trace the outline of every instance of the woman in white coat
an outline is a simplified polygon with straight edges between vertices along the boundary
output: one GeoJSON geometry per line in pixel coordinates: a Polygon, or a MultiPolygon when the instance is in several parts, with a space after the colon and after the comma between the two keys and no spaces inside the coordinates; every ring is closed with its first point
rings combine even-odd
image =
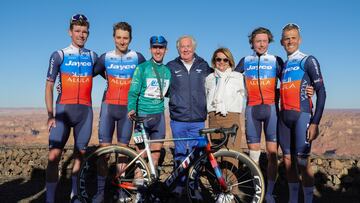
{"type": "MultiPolygon", "coordinates": [[[[218,48],[213,54],[211,62],[214,72],[207,76],[205,84],[207,101],[207,107],[209,118],[209,128],[224,127],[230,127],[234,124],[237,124],[240,128],[240,118],[243,107],[245,91],[243,81],[243,77],[241,73],[233,71],[235,64],[232,54],[228,48],[218,48]]],[[[231,138],[227,144],[228,149],[239,150],[241,138],[241,129],[239,129],[234,143],[231,138]]],[[[212,141],[213,141],[219,138],[219,135],[212,135],[212,141]]]]}

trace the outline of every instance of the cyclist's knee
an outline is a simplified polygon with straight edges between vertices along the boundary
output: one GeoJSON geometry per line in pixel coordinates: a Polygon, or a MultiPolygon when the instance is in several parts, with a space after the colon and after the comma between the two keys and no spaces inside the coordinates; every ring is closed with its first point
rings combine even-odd
{"type": "Polygon", "coordinates": [[[289,155],[284,155],[283,157],[283,161],[286,169],[290,169],[293,164],[292,161],[291,155],[287,154],[289,155]]]}
{"type": "Polygon", "coordinates": [[[268,152],[267,155],[267,156],[269,163],[276,164],[277,162],[277,153],[272,152],[268,152]]]}
{"type": "Polygon", "coordinates": [[[59,163],[61,156],[62,150],[60,149],[50,149],[48,155],[48,160],[49,164],[55,163],[53,164],[55,164],[59,163]]]}
{"type": "Polygon", "coordinates": [[[297,163],[299,167],[303,168],[307,168],[308,166],[308,162],[309,164],[308,159],[309,158],[302,156],[298,156],[297,159],[297,163]]]}

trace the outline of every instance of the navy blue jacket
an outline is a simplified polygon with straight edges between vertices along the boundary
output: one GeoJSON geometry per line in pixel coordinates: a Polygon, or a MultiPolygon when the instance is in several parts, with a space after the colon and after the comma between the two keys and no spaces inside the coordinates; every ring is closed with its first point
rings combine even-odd
{"type": "Polygon", "coordinates": [[[186,68],[181,61],[179,57],[167,63],[167,65],[170,69],[171,73],[171,79],[169,91],[169,104],[170,116],[172,120],[184,122],[201,122],[206,120],[207,116],[207,108],[205,86],[205,79],[213,70],[208,64],[205,60],[195,54],[195,60],[189,73],[186,68]]]}

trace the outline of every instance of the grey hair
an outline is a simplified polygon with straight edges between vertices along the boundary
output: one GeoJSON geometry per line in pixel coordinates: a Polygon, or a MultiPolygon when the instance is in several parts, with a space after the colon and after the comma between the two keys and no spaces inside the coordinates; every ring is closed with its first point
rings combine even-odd
{"type": "Polygon", "coordinates": [[[179,37],[176,43],[177,50],[179,51],[180,45],[180,41],[183,39],[187,38],[191,39],[194,50],[195,52],[197,44],[195,38],[190,35],[184,35],[180,37],[179,37]]]}

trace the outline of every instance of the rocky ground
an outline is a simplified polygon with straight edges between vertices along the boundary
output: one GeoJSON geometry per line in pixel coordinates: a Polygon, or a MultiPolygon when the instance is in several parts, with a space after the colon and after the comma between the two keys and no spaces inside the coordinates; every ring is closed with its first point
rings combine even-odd
{"type": "MultiPolygon", "coordinates": [[[[30,148],[18,147],[17,149],[10,147],[0,148],[0,202],[44,202],[45,195],[44,190],[46,159],[46,147],[36,147],[30,148]]],[[[350,158],[346,159],[337,157],[324,157],[312,156],[312,167],[315,172],[316,182],[316,190],[314,202],[360,202],[360,158],[350,158]]],[[[57,202],[68,202],[71,188],[70,177],[70,173],[72,165],[72,150],[68,148],[64,152],[61,162],[59,172],[61,177],[56,196],[57,202]]],[[[287,183],[285,179],[284,169],[280,159],[279,176],[276,184],[274,194],[277,198],[277,202],[286,202],[288,197],[287,188],[287,183]]],[[[172,170],[172,151],[169,147],[164,150],[164,160],[161,165],[161,179],[163,180],[169,175],[172,170]]],[[[265,154],[262,154],[261,163],[263,173],[266,174],[266,161],[265,154]]],[[[176,199],[170,202],[186,202],[186,198],[182,199],[176,199]]],[[[92,146],[91,151],[96,149],[92,146]]]]}
{"type": "MultiPolygon", "coordinates": [[[[0,109],[0,202],[44,202],[44,197],[45,167],[46,163],[48,134],[46,128],[46,114],[44,109],[0,109]]],[[[359,159],[360,155],[360,110],[326,110],[320,125],[320,135],[318,139],[313,142],[313,168],[316,173],[316,193],[315,202],[360,202],[360,163],[359,159]]],[[[62,177],[60,181],[57,193],[57,198],[58,202],[68,202],[70,191],[70,186],[69,171],[71,167],[71,148],[72,140],[69,140],[68,149],[62,160],[61,171],[62,177]]],[[[275,192],[278,202],[286,202],[287,196],[287,186],[284,176],[283,168],[279,167],[280,175],[276,185],[275,192]]],[[[95,109],[94,118],[94,127],[91,145],[97,145],[97,137],[98,109],[95,109]]],[[[165,166],[163,168],[165,177],[167,171],[171,171],[171,166],[165,166]]],[[[246,148],[243,135],[241,148],[246,148]]],[[[172,147],[171,142],[166,147],[172,147]]],[[[178,200],[183,203],[187,200],[178,200]]],[[[263,159],[263,166],[266,160],[263,159]]]]}

